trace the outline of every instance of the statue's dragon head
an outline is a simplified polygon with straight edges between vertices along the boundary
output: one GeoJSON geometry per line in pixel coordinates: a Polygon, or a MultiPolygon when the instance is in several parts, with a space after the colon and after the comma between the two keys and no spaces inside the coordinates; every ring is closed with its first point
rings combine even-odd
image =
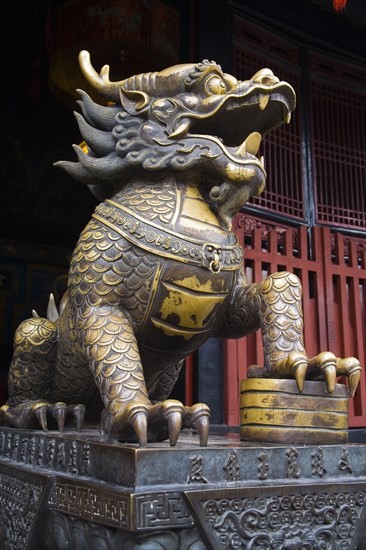
{"type": "Polygon", "coordinates": [[[262,158],[257,158],[262,136],[284,122],[289,122],[295,105],[295,93],[290,85],[281,81],[268,69],[259,70],[250,80],[240,81],[222,71],[221,67],[214,62],[205,60],[201,63],[177,65],[159,72],[141,74],[118,82],[109,81],[109,66],[103,67],[99,74],[93,69],[88,51],[81,51],[79,57],[82,72],[91,85],[109,101],[107,106],[98,105],[84,92],[80,90],[82,115],[75,113],[86,148],[74,146],[78,157],[78,163],[63,161],[58,163],[77,179],[88,184],[97,198],[103,200],[131,181],[148,181],[171,173],[181,180],[205,186],[212,200],[217,203],[220,216],[229,227],[231,216],[240,209],[250,196],[259,194],[264,188],[266,175],[262,158]]]}

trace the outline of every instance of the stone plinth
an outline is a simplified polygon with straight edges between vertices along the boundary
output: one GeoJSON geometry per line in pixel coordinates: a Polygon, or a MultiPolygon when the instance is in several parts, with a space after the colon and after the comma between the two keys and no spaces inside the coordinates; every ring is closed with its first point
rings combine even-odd
{"type": "Polygon", "coordinates": [[[159,548],[171,550],[239,548],[350,549],[360,548],[366,517],[366,446],[361,444],[309,446],[276,445],[241,442],[233,437],[211,437],[207,448],[199,448],[197,436],[189,432],[181,434],[177,447],[171,449],[167,443],[153,444],[146,448],[110,441],[93,431],[57,433],[0,428],[0,548],[9,549],[126,549],[159,548]]]}

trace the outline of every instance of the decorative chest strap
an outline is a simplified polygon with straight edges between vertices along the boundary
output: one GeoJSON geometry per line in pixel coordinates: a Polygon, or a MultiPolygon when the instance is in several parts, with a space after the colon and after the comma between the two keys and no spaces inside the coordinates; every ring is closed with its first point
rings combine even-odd
{"type": "Polygon", "coordinates": [[[214,273],[222,271],[237,271],[242,264],[243,254],[242,248],[237,242],[230,246],[222,246],[216,243],[204,242],[184,236],[160,226],[139,216],[125,207],[111,200],[107,200],[96,208],[92,217],[122,236],[136,246],[156,255],[208,269],[214,273]]]}

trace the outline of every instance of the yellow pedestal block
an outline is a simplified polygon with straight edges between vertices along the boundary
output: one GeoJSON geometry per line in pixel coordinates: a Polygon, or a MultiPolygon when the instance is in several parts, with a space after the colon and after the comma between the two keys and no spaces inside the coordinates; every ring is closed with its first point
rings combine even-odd
{"type": "Polygon", "coordinates": [[[242,380],[240,401],[241,415],[240,439],[258,442],[302,444],[333,444],[346,443],[348,439],[348,404],[349,400],[347,386],[337,383],[333,393],[328,393],[324,382],[306,381],[304,391],[300,394],[294,380],[274,379],[252,379],[242,380]]]}

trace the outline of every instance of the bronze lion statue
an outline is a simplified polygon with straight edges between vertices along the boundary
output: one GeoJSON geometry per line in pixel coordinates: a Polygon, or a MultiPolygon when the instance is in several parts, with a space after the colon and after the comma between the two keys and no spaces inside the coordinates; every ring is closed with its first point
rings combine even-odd
{"type": "Polygon", "coordinates": [[[167,437],[174,446],[182,427],[196,427],[202,446],[207,444],[210,410],[202,402],[189,407],[169,397],[185,358],[211,336],[237,338],[261,329],[265,354],[265,365],[249,367],[250,377],[294,378],[301,393],[305,379],[324,376],[329,393],[333,391],[337,375],[348,375],[350,394],[354,395],[360,376],[360,365],[356,358],[341,359],[326,351],[311,359],[304,350],[300,281],[289,272],[275,273],[261,282],[248,285],[243,272],[243,252],[231,228],[231,219],[252,196],[262,192],[266,178],[263,158],[257,157],[262,137],[283,122],[289,123],[296,102],[292,86],[279,80],[269,69],[262,69],[249,80],[241,81],[226,73],[213,61],[179,65],[157,72],[142,74],[117,82],[110,82],[108,65],[98,73],[92,68],[88,51],[80,52],[80,65],[87,80],[106,101],[102,107],[81,90],[81,114],[75,113],[86,146],[74,146],[79,161],[56,163],[86,185],[101,202],[81,234],[71,260],[67,289],[58,311],[51,295],[46,319],[35,315],[18,326],[9,378],[9,400],[1,409],[2,421],[11,426],[30,427],[40,424],[45,431],[53,415],[59,431],[63,429],[66,415],[74,416],[79,430],[86,410],[99,411],[101,432],[124,441],[138,440],[141,445],[167,437]]]}

